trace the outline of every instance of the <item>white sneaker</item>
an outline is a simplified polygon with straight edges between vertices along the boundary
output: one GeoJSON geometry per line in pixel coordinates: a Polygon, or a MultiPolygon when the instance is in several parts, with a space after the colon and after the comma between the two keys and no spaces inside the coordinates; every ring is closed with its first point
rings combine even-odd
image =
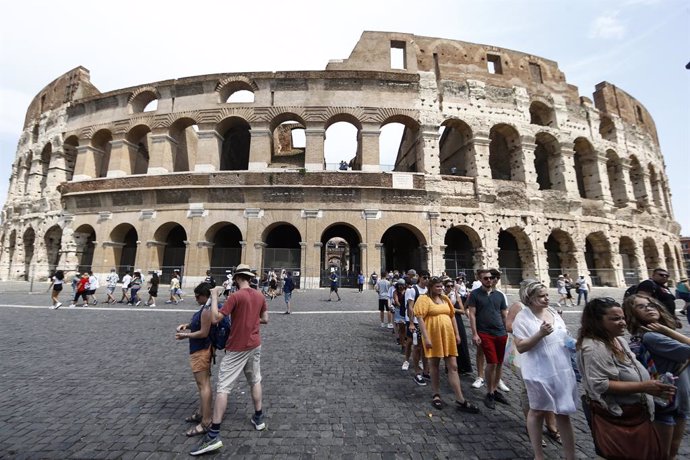
{"type": "Polygon", "coordinates": [[[56,309],[56,306],[55,305],[52,305],[48,308],[52,310],[56,309]]]}
{"type": "Polygon", "coordinates": [[[156,306],[155,302],[154,304],[149,304],[149,307],[156,307],[156,306]]]}
{"type": "Polygon", "coordinates": [[[404,361],[402,365],[402,369],[403,371],[407,371],[409,368],[409,363],[408,361],[404,361]]]}
{"type": "Polygon", "coordinates": [[[478,389],[484,385],[484,379],[480,377],[477,377],[477,378],[473,383],[471,386],[476,389],[478,389]]]}
{"type": "Polygon", "coordinates": [[[381,321],[381,326],[379,327],[384,328],[386,327],[386,323],[382,322],[381,321]]]}
{"type": "Polygon", "coordinates": [[[61,307],[63,305],[61,304],[63,303],[59,302],[55,305],[55,309],[57,309],[61,307]]]}
{"type": "Polygon", "coordinates": [[[135,306],[138,306],[136,307],[140,306],[141,302],[142,301],[137,301],[135,306]]]}
{"type": "Polygon", "coordinates": [[[506,386],[502,379],[498,381],[497,387],[498,389],[504,392],[510,392],[510,388],[506,386]]]}
{"type": "Polygon", "coordinates": [[[393,329],[394,327],[395,326],[391,323],[388,323],[387,328],[389,329],[393,329]]]}
{"type": "Polygon", "coordinates": [[[70,306],[69,304],[69,308],[74,308],[77,306],[75,304],[71,304],[70,306]]]}

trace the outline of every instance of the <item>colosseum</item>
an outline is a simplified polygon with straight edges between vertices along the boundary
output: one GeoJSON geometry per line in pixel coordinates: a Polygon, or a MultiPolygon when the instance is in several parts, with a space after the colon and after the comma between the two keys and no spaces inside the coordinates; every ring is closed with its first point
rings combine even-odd
{"type": "Polygon", "coordinates": [[[325,71],[294,71],[229,73],[179,78],[101,93],[90,81],[89,70],[79,66],[54,80],[38,93],[28,108],[12,170],[7,201],[2,211],[0,280],[44,279],[57,268],[107,273],[111,267],[162,271],[164,281],[176,267],[184,272],[187,286],[203,278],[209,267],[218,278],[242,261],[258,270],[293,269],[302,289],[322,286],[330,268],[338,268],[346,285],[356,274],[414,267],[452,275],[485,266],[500,267],[510,285],[527,276],[553,280],[558,273],[588,274],[594,285],[622,286],[647,277],[649,269],[664,265],[676,280],[682,271],[678,223],[674,221],[667,176],[654,122],[642,103],[608,81],[597,85],[592,99],[580,95],[554,61],[521,52],[486,45],[400,33],[364,32],[347,59],[328,61],[325,71]],[[334,165],[326,162],[327,135],[335,124],[352,126],[355,147],[349,157],[334,165]],[[399,125],[401,134],[390,166],[381,161],[381,133],[390,125],[399,125]]]}

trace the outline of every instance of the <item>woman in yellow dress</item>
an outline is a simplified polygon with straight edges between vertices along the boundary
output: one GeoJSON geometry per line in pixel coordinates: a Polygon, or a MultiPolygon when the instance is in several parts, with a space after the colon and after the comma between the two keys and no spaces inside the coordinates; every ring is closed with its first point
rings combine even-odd
{"type": "Polygon", "coordinates": [[[460,383],[456,359],[457,353],[457,345],[461,341],[454,313],[454,309],[449,298],[444,293],[442,278],[434,277],[430,280],[427,294],[419,296],[414,305],[414,314],[418,320],[421,333],[424,352],[428,360],[433,394],[432,405],[441,410],[444,404],[440,396],[439,365],[441,357],[445,360],[449,383],[455,394],[455,405],[461,412],[478,413],[479,409],[464,398],[460,383]]]}

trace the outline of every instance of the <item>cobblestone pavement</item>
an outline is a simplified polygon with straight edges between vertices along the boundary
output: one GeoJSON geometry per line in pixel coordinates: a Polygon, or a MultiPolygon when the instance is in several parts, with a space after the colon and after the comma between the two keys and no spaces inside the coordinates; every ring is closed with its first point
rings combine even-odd
{"type": "MultiPolygon", "coordinates": [[[[440,411],[431,408],[431,386],[419,387],[413,381],[411,373],[401,371],[402,355],[390,331],[379,327],[376,296],[372,291],[341,290],[342,302],[326,302],[328,290],[298,291],[293,296],[294,315],[282,315],[284,304],[280,297],[270,302],[270,323],[263,327],[262,370],[268,430],[257,432],[249,422],[252,407],[246,383],[242,380],[231,396],[221,431],[224,447],[216,458],[313,458],[392,459],[401,458],[506,459],[531,458],[531,451],[516,391],[507,394],[512,405],[489,410],[481,404],[483,391],[470,388],[473,377],[462,377],[463,393],[483,409],[480,415],[463,414],[449,406],[440,411]]],[[[0,297],[2,359],[0,365],[0,458],[138,458],[185,458],[200,438],[185,438],[185,417],[194,411],[199,397],[189,367],[187,342],[174,341],[174,326],[188,321],[194,309],[189,300],[177,306],[156,308],[97,307],[48,310],[49,296],[4,292],[0,297]]],[[[578,458],[593,458],[592,442],[581,412],[573,417],[578,458]]],[[[577,332],[579,308],[568,308],[563,315],[572,332],[577,332]]],[[[559,447],[549,441],[546,458],[561,458],[559,447]]],[[[452,402],[452,393],[442,374],[442,391],[445,402],[452,402]]],[[[594,295],[620,295],[622,290],[595,289],[594,295]]],[[[517,388],[516,378],[508,370],[504,379],[511,388],[517,388]]],[[[686,438],[680,457],[690,458],[690,441],[686,438]]]]}

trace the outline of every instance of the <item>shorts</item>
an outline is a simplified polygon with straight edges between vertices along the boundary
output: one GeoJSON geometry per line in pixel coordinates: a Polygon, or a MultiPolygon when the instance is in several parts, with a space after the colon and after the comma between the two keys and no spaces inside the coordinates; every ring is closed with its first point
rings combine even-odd
{"type": "Polygon", "coordinates": [[[157,297],[158,295],[158,290],[153,288],[151,288],[148,290],[148,294],[152,297],[157,297]]]}
{"type": "Polygon", "coordinates": [[[284,294],[284,298],[286,303],[289,303],[291,299],[292,291],[286,291],[282,294],[284,294]]]}
{"type": "MultiPolygon", "coordinates": [[[[405,322],[406,328],[406,336],[409,338],[413,338],[413,334],[411,332],[409,328],[410,324],[410,322],[405,322]]],[[[416,332],[419,332],[419,329],[418,324],[415,324],[416,330],[416,332]]],[[[421,340],[418,342],[420,346],[421,344],[421,340]]]]}
{"type": "Polygon", "coordinates": [[[338,290],[338,287],[336,286],[331,286],[330,288],[330,292],[336,292],[337,294],[338,290]]]}
{"type": "Polygon", "coordinates": [[[386,299],[379,299],[378,304],[379,311],[383,312],[387,310],[388,310],[388,300],[386,299]]]}
{"type": "Polygon", "coordinates": [[[687,419],[687,416],[683,414],[677,409],[665,412],[661,411],[655,411],[654,422],[669,426],[675,426],[679,422],[687,419]]]}
{"type": "Polygon", "coordinates": [[[63,287],[63,285],[61,284],[54,284],[53,287],[53,291],[58,292],[62,291],[63,287]]]}
{"type": "Polygon", "coordinates": [[[245,351],[228,351],[221,362],[218,376],[217,393],[229,393],[240,374],[243,371],[247,381],[251,387],[261,381],[260,366],[261,345],[253,349],[245,351]]]}
{"type": "Polygon", "coordinates": [[[106,289],[108,294],[113,294],[116,288],[116,286],[108,286],[106,289]]]}
{"type": "Polygon", "coordinates": [[[397,307],[394,312],[394,322],[397,324],[401,324],[405,323],[405,319],[404,316],[400,314],[400,311],[397,307]]]}
{"type": "Polygon", "coordinates": [[[190,366],[193,373],[206,371],[210,374],[212,355],[211,347],[210,346],[206,349],[197,351],[189,355],[190,366]]]}
{"type": "Polygon", "coordinates": [[[91,290],[87,290],[86,289],[85,294],[91,296],[95,294],[96,290],[94,288],[93,290],[89,289],[91,290]]]}
{"type": "Polygon", "coordinates": [[[504,357],[507,339],[507,335],[501,336],[495,336],[486,333],[478,332],[478,334],[481,340],[481,347],[487,363],[490,364],[502,364],[504,357]]]}

